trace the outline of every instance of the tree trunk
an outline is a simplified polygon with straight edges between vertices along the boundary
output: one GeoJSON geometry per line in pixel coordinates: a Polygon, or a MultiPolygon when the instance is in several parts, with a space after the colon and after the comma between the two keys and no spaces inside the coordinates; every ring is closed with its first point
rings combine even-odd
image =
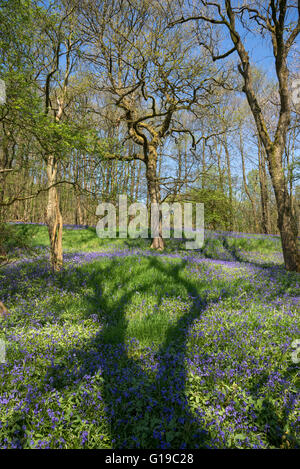
{"type": "Polygon", "coordinates": [[[131,164],[130,171],[130,199],[131,203],[134,202],[134,196],[135,182],[135,178],[136,162],[135,161],[131,164]]]}
{"type": "Polygon", "coordinates": [[[75,191],[76,206],[75,211],[75,224],[78,225],[83,225],[83,221],[81,203],[81,196],[78,190],[76,188],[75,191]]]}
{"type": "Polygon", "coordinates": [[[230,211],[229,220],[229,230],[233,232],[233,201],[232,180],[231,174],[230,157],[229,152],[226,135],[225,133],[224,144],[224,148],[226,157],[227,171],[227,177],[229,193],[229,202],[230,206],[229,213],[230,211]]]}
{"type": "MultiPolygon", "coordinates": [[[[7,138],[4,136],[0,135],[0,169],[5,169],[9,168],[8,159],[8,145],[7,138]]],[[[7,172],[3,171],[4,172],[0,172],[0,222],[4,220],[5,208],[2,204],[3,204],[4,200],[5,188],[6,182],[6,178],[8,174],[7,172]]]]}
{"type": "Polygon", "coordinates": [[[215,153],[217,156],[218,171],[219,177],[219,183],[222,194],[224,194],[224,183],[223,170],[221,166],[221,149],[218,148],[217,140],[214,137],[213,142],[214,140],[214,145],[215,153]]]}
{"type": "MultiPolygon", "coordinates": [[[[160,192],[158,180],[157,175],[157,149],[153,146],[149,144],[149,149],[148,156],[146,164],[146,173],[148,192],[151,204],[160,204],[160,192]]],[[[162,236],[162,225],[161,212],[159,209],[159,231],[158,236],[152,237],[151,249],[162,250],[164,249],[164,242],[162,236]]]]}
{"type": "MultiPolygon", "coordinates": [[[[61,269],[63,262],[62,237],[62,216],[60,212],[58,194],[55,186],[48,189],[48,201],[46,211],[46,221],[48,229],[50,242],[50,262],[53,271],[58,271],[61,269]]],[[[49,156],[47,163],[47,174],[49,187],[56,183],[57,164],[55,161],[53,156],[49,156]]]]}
{"type": "Polygon", "coordinates": [[[300,272],[300,259],[299,242],[297,237],[298,233],[296,220],[294,212],[292,208],[292,196],[288,191],[288,185],[282,168],[278,163],[281,159],[281,154],[280,149],[275,149],[272,154],[268,155],[269,168],[274,189],[278,214],[278,220],[277,222],[280,233],[285,266],[287,270],[300,272]]]}
{"type": "Polygon", "coordinates": [[[139,197],[139,187],[141,175],[142,166],[142,162],[140,160],[138,163],[138,171],[136,180],[135,197],[135,201],[138,201],[139,197]]]}
{"type": "Polygon", "coordinates": [[[201,185],[202,189],[205,189],[205,181],[206,165],[205,148],[205,139],[203,139],[202,148],[202,168],[201,185]]]}
{"type": "Polygon", "coordinates": [[[240,150],[242,161],[242,168],[243,178],[244,188],[249,200],[251,204],[253,220],[254,231],[257,233],[259,232],[255,202],[254,198],[252,197],[247,184],[246,172],[245,171],[245,166],[244,149],[243,145],[242,134],[240,130],[240,150]]]}
{"type": "Polygon", "coordinates": [[[289,72],[287,62],[287,57],[292,45],[300,31],[300,25],[299,21],[286,36],[287,27],[285,23],[286,9],[286,1],[276,2],[270,2],[270,15],[265,17],[266,23],[272,19],[268,27],[272,41],[280,102],[280,110],[273,141],[269,135],[263,113],[254,90],[252,68],[250,64],[249,55],[246,50],[239,34],[236,29],[236,14],[229,0],[226,3],[226,11],[229,22],[226,23],[230,31],[230,36],[241,62],[237,67],[244,80],[243,89],[254,118],[260,139],[264,146],[266,152],[269,169],[276,200],[278,215],[278,227],[280,232],[285,266],[287,270],[300,272],[300,263],[299,242],[297,238],[297,227],[295,217],[293,213],[291,195],[288,191],[288,185],[284,173],[282,162],[282,157],[286,143],[286,139],[291,117],[291,100],[289,88],[289,72]]]}
{"type": "Polygon", "coordinates": [[[0,224],[4,219],[4,206],[2,205],[4,200],[5,183],[6,177],[5,173],[0,173],[0,224]]]}
{"type": "Polygon", "coordinates": [[[267,178],[265,164],[265,158],[263,149],[259,140],[258,145],[259,172],[260,188],[261,201],[262,223],[262,229],[263,233],[267,234],[271,233],[270,221],[269,204],[269,199],[267,183],[267,178]]]}

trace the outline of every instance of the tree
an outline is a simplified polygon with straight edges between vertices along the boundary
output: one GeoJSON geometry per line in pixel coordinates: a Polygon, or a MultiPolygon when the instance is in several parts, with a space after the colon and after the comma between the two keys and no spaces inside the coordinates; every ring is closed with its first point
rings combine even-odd
{"type": "Polygon", "coordinates": [[[298,232],[295,215],[292,205],[292,196],[288,189],[288,183],[283,164],[283,156],[289,127],[291,119],[291,96],[289,85],[288,55],[300,31],[300,1],[272,0],[263,5],[259,1],[249,2],[243,2],[242,5],[234,6],[232,0],[226,0],[222,2],[212,2],[201,0],[198,11],[191,14],[186,14],[172,22],[172,25],[192,21],[201,21],[219,27],[225,28],[232,43],[232,48],[220,54],[210,45],[213,60],[225,59],[235,52],[237,53],[240,61],[238,69],[243,81],[243,86],[242,90],[245,94],[254,119],[259,137],[265,149],[270,174],[275,195],[278,215],[278,228],[280,232],[285,266],[287,270],[300,272],[300,260],[299,243],[297,237],[298,232]],[[250,62],[249,55],[246,49],[245,41],[240,32],[241,28],[244,31],[252,31],[259,30],[262,36],[268,35],[272,43],[278,87],[279,103],[276,129],[273,135],[267,126],[263,105],[259,100],[253,84],[253,66],[250,62]]]}
{"type": "MultiPolygon", "coordinates": [[[[46,221],[48,229],[50,242],[50,260],[53,271],[59,271],[63,263],[62,232],[63,226],[57,185],[62,182],[58,180],[58,167],[64,160],[69,158],[72,150],[85,148],[86,153],[94,148],[93,139],[93,131],[89,132],[84,123],[78,121],[75,115],[69,112],[76,97],[83,93],[85,87],[84,80],[80,86],[73,76],[80,57],[82,42],[76,26],[76,19],[75,10],[69,1],[62,1],[50,6],[47,10],[41,9],[39,13],[40,43],[40,55],[43,65],[38,76],[39,85],[44,101],[43,115],[39,115],[40,126],[35,130],[35,138],[39,142],[46,165],[48,199],[46,209],[46,221]]],[[[72,178],[69,182],[74,185],[72,178]]]]}
{"type": "MultiPolygon", "coordinates": [[[[148,194],[151,204],[160,204],[161,199],[158,160],[159,149],[169,135],[187,132],[180,122],[181,112],[188,111],[201,102],[202,108],[205,107],[207,96],[212,93],[213,85],[222,79],[204,54],[201,60],[195,60],[194,55],[195,38],[191,35],[191,31],[179,29],[171,32],[167,27],[167,19],[162,13],[161,6],[156,0],[130,1],[108,1],[88,0],[82,3],[81,13],[82,31],[86,40],[91,45],[87,55],[97,74],[97,89],[110,95],[113,106],[119,110],[115,124],[124,122],[127,129],[127,137],[141,150],[129,155],[111,152],[107,154],[107,158],[125,160],[138,160],[145,163],[148,194]]],[[[163,249],[164,245],[160,230],[153,238],[151,248],[163,249]]]]}
{"type": "MultiPolygon", "coordinates": [[[[36,37],[34,30],[36,7],[35,2],[31,0],[21,2],[14,0],[0,1],[0,21],[1,25],[0,38],[0,73],[6,89],[6,100],[0,106],[0,220],[4,220],[4,207],[11,203],[14,198],[7,197],[8,182],[30,162],[25,161],[23,149],[29,145],[29,139],[26,134],[25,125],[26,118],[37,109],[38,104],[37,89],[34,85],[32,78],[35,62],[34,54],[31,55],[36,37]]],[[[17,184],[15,188],[15,197],[19,197],[25,186],[17,184]]]]}

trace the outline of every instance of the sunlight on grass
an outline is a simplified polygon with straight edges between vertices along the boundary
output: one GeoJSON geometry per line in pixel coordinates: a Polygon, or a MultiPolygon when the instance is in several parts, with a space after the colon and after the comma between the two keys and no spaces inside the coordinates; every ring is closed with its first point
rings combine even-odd
{"type": "MultiPolygon", "coordinates": [[[[281,252],[268,252],[270,240],[265,240],[266,254],[251,261],[253,252],[245,253],[249,246],[257,249],[257,240],[247,245],[239,239],[234,239],[234,247],[247,258],[243,261],[223,259],[229,242],[209,241],[209,247],[219,253],[219,258],[205,257],[204,252],[189,252],[170,249],[161,254],[154,253],[125,241],[111,242],[95,238],[92,230],[64,231],[65,245],[71,247],[63,271],[55,276],[49,269],[47,258],[43,257],[13,264],[0,270],[1,297],[12,314],[0,322],[0,336],[7,342],[7,362],[0,365],[0,447],[19,448],[261,448],[298,447],[299,379],[296,366],[291,359],[291,344],[299,335],[299,275],[287,271],[269,257],[281,252]],[[261,266],[268,259],[268,267],[261,266]]],[[[46,239],[45,227],[30,227],[34,244],[41,245],[46,239]]]]}

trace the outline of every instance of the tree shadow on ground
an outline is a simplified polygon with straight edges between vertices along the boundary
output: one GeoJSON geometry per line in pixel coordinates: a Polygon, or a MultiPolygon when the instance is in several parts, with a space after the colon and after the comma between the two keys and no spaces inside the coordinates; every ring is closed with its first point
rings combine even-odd
{"type": "MultiPolygon", "coordinates": [[[[113,292],[118,289],[117,281],[113,280],[121,259],[111,259],[109,266],[99,267],[86,277],[86,285],[91,292],[88,298],[91,312],[97,313],[101,327],[98,333],[80,349],[74,350],[78,359],[76,372],[70,371],[68,363],[63,359],[47,369],[47,379],[52,378],[51,386],[57,389],[75,389],[87,375],[92,376],[101,369],[103,381],[102,395],[110,423],[111,440],[113,448],[192,448],[213,446],[211,435],[204,428],[201,416],[191,409],[185,394],[187,385],[188,375],[185,363],[187,356],[186,344],[190,326],[211,304],[204,293],[189,280],[184,272],[187,262],[183,260],[177,263],[164,263],[160,257],[149,257],[149,268],[164,274],[172,280],[173,288],[161,284],[161,278],[149,279],[145,271],[124,274],[123,284],[129,283],[133,274],[140,291],[149,295],[157,290],[157,306],[161,305],[165,295],[176,299],[176,287],[183,289],[191,303],[186,313],[170,324],[164,336],[163,343],[153,351],[150,347],[145,353],[148,357],[133,356],[126,343],[128,324],[125,312],[136,293],[136,287],[129,287],[121,297],[113,298],[113,292]],[[112,280],[109,293],[103,291],[104,279],[109,275],[112,280]]],[[[268,437],[269,443],[278,447],[285,419],[279,420],[272,402],[266,400],[261,411],[257,411],[259,418],[263,419],[265,414],[275,422],[268,437]]],[[[75,277],[67,279],[69,292],[81,291],[75,277]]],[[[218,300],[233,294],[233,289],[222,289],[222,294],[218,300]]],[[[249,390],[254,398],[258,401],[259,391],[257,387],[249,390]]],[[[267,373],[257,385],[261,390],[268,377],[267,373]]],[[[60,276],[50,278],[57,283],[65,278],[66,272],[60,276]]],[[[35,274],[41,273],[37,267],[35,274]]],[[[203,279],[203,283],[207,286],[207,280],[203,279]]],[[[85,265],[79,268],[84,272],[85,265]]]]}
{"type": "MultiPolygon", "coordinates": [[[[190,302],[189,310],[167,328],[163,343],[156,349],[148,348],[144,352],[148,359],[129,356],[126,341],[127,320],[125,314],[125,308],[131,301],[137,289],[132,288],[116,301],[102,292],[102,281],[104,274],[113,276],[117,261],[113,261],[109,269],[99,269],[88,282],[93,291],[89,298],[92,311],[98,311],[99,320],[103,327],[95,337],[81,350],[75,350],[80,362],[76,368],[81,370],[76,377],[77,382],[86,375],[93,375],[101,368],[104,385],[103,397],[106,405],[106,412],[110,421],[110,430],[114,448],[193,448],[210,447],[211,436],[203,428],[200,416],[195,412],[191,412],[185,393],[186,382],[188,378],[185,361],[188,331],[194,320],[200,316],[209,304],[205,296],[200,296],[192,283],[181,275],[187,262],[183,261],[174,265],[165,265],[154,257],[149,259],[149,267],[170,276],[173,285],[183,287],[190,302]]],[[[63,361],[48,371],[47,376],[52,378],[52,386],[59,389],[72,385],[72,377],[66,381],[66,365],[63,361]]],[[[160,281],[150,281],[142,274],[138,279],[140,286],[139,290],[144,293],[162,290],[160,281]]],[[[161,304],[164,295],[172,296],[173,292],[163,288],[163,293],[158,295],[157,307],[161,304]]],[[[131,274],[129,272],[123,282],[129,280],[131,274]]],[[[223,297],[228,293],[224,290],[223,297]]]]}
{"type": "MultiPolygon", "coordinates": [[[[256,421],[260,429],[264,429],[264,435],[271,449],[272,448],[291,449],[289,448],[299,449],[300,447],[299,434],[298,438],[287,430],[288,426],[289,416],[291,414],[293,406],[293,401],[297,399],[297,395],[295,391],[293,391],[285,395],[284,403],[283,407],[279,410],[277,400],[265,392],[265,385],[271,379],[270,374],[267,369],[260,377],[260,379],[255,381],[249,388],[249,392],[253,399],[254,408],[256,415],[256,421]]],[[[282,381],[289,380],[290,375],[297,375],[297,368],[295,364],[290,364],[280,378],[282,381]]]]}

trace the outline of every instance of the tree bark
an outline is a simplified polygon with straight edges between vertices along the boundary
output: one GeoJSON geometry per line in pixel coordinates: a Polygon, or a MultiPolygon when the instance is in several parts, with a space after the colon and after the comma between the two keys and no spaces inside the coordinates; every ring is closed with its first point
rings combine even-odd
{"type": "Polygon", "coordinates": [[[225,133],[224,142],[224,147],[226,158],[227,172],[227,176],[229,195],[229,202],[230,206],[229,213],[230,213],[229,220],[229,230],[233,232],[233,199],[232,180],[231,173],[230,158],[227,140],[226,134],[225,133]]]}
{"type": "MultiPolygon", "coordinates": [[[[155,203],[159,205],[161,201],[159,185],[157,175],[157,148],[153,145],[150,144],[148,154],[146,161],[146,174],[148,191],[151,204],[155,203]]],[[[151,249],[162,250],[164,249],[164,242],[162,236],[162,226],[161,211],[159,211],[159,231],[158,236],[152,237],[151,249]]]]}
{"type": "Polygon", "coordinates": [[[48,157],[47,164],[47,169],[48,183],[51,187],[48,192],[48,200],[46,210],[46,221],[49,233],[50,247],[50,261],[53,272],[61,270],[63,262],[62,237],[62,217],[59,206],[59,200],[56,186],[52,186],[56,183],[57,163],[52,155],[48,157]]]}
{"type": "Polygon", "coordinates": [[[269,204],[269,197],[267,183],[267,177],[265,165],[265,158],[263,150],[259,140],[258,144],[258,148],[259,170],[260,190],[261,200],[262,225],[262,229],[263,233],[267,234],[271,233],[270,221],[269,204]]]}
{"type": "Polygon", "coordinates": [[[8,143],[7,138],[4,134],[4,129],[3,132],[3,137],[2,134],[2,130],[1,128],[0,143],[0,169],[4,171],[0,171],[0,222],[3,221],[4,217],[5,209],[3,205],[4,199],[6,181],[7,175],[8,177],[9,172],[5,171],[6,169],[10,168],[9,162],[8,151],[8,143]]]}
{"type": "Polygon", "coordinates": [[[138,169],[136,182],[135,193],[135,201],[138,201],[139,197],[139,188],[141,175],[142,163],[140,160],[138,163],[138,169]]]}
{"type": "Polygon", "coordinates": [[[78,225],[83,225],[83,221],[81,203],[81,197],[79,191],[75,190],[76,205],[75,216],[75,224],[78,225]]]}
{"type": "Polygon", "coordinates": [[[286,143],[286,139],[291,117],[291,105],[288,85],[289,73],[287,63],[287,55],[293,43],[300,31],[300,18],[298,14],[298,21],[288,37],[285,37],[285,30],[286,2],[270,2],[271,15],[265,18],[272,41],[280,102],[280,110],[276,130],[272,141],[269,134],[260,104],[254,91],[252,69],[246,49],[236,28],[236,18],[230,0],[226,0],[226,8],[228,20],[226,24],[229,29],[232,41],[241,61],[238,69],[244,80],[244,85],[243,89],[254,118],[260,139],[265,148],[271,180],[275,194],[278,216],[278,228],[280,232],[284,261],[287,270],[300,272],[300,256],[297,226],[292,207],[292,196],[288,190],[288,183],[284,174],[282,159],[286,143]]]}
{"type": "Polygon", "coordinates": [[[278,220],[277,222],[281,237],[281,241],[285,266],[287,270],[300,272],[300,261],[299,242],[297,237],[298,233],[297,225],[295,215],[292,206],[292,196],[288,191],[287,182],[282,168],[279,164],[283,153],[275,147],[272,153],[269,154],[269,168],[273,184],[278,212],[278,220]]]}

